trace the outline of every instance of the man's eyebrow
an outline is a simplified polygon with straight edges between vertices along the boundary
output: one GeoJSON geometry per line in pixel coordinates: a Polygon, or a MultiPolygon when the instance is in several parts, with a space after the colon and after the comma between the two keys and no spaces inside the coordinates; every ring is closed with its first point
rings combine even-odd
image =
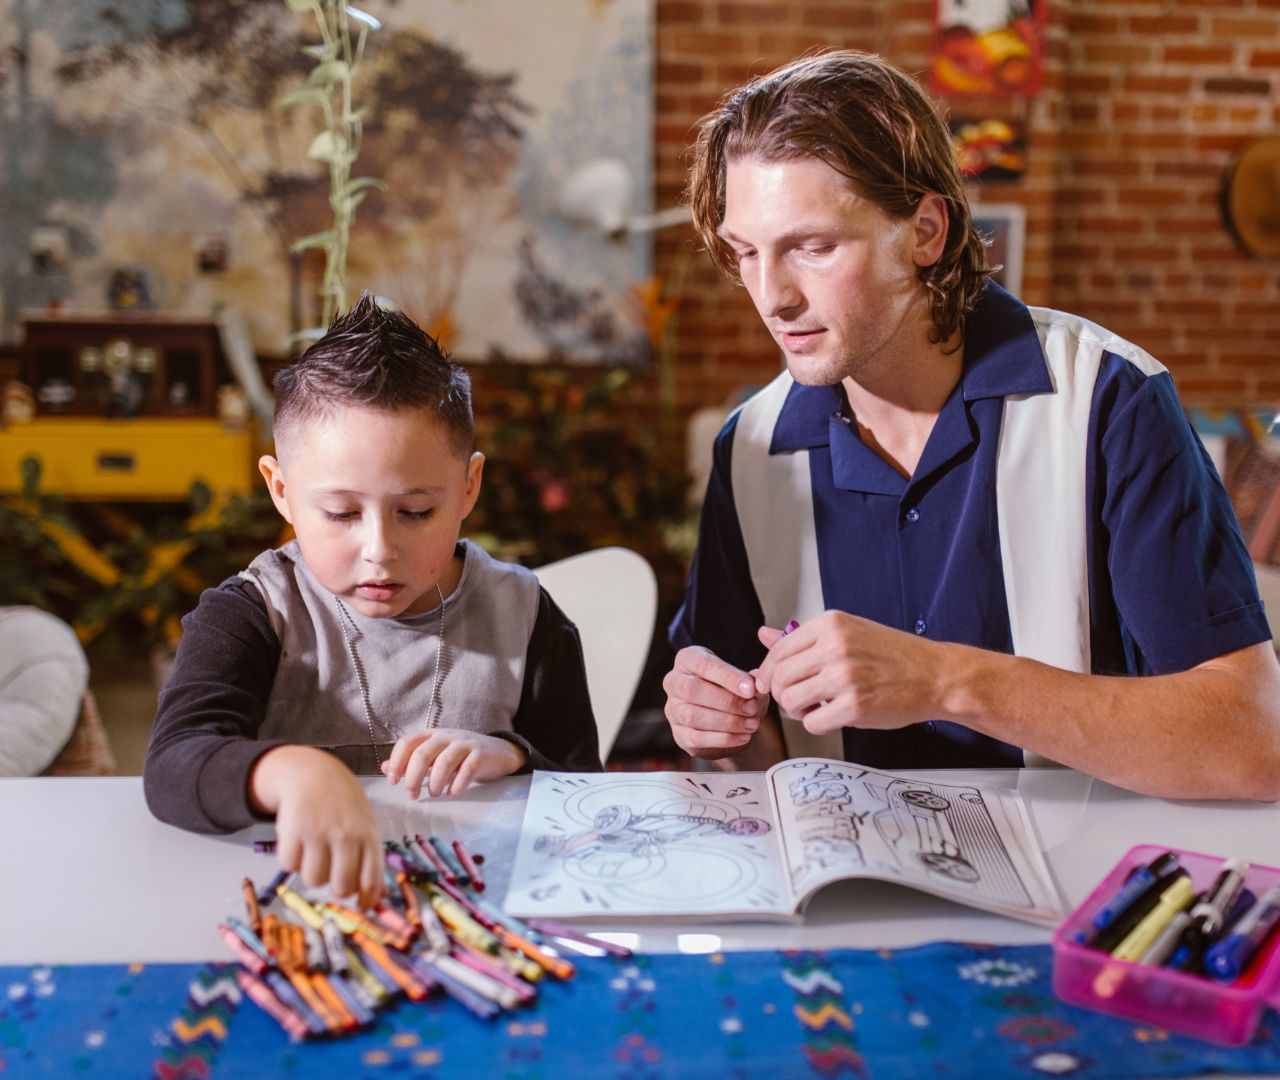
{"type": "MultiPolygon", "coordinates": [[[[771,239],[770,247],[787,247],[806,240],[823,239],[829,239],[839,232],[839,229],[826,226],[800,226],[771,239]]],[[[749,242],[741,239],[731,232],[722,227],[717,230],[717,235],[726,242],[748,244],[749,242]]]]}

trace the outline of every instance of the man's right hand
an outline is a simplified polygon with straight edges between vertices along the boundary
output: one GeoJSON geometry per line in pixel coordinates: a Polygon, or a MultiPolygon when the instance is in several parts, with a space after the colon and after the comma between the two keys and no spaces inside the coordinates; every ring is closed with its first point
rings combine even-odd
{"type": "MultiPolygon", "coordinates": [[[[754,676],[725,662],[704,647],[690,646],[677,652],[674,669],[663,679],[663,687],[668,695],[665,712],[677,745],[691,756],[704,759],[716,759],[742,756],[755,743],[776,742],[772,730],[761,732],[770,696],[756,693],[754,676]]],[[[776,760],[779,750],[770,744],[767,755],[776,760]]]]}

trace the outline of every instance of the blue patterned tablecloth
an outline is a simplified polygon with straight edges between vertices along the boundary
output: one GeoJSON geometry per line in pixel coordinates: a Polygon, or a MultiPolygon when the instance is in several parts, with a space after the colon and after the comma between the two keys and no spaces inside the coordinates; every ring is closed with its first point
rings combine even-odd
{"type": "Polygon", "coordinates": [[[1177,1077],[1218,1070],[1239,1074],[1280,1073],[1280,1029],[1270,1011],[1249,1046],[1231,1050],[1062,1004],[1052,994],[1050,948],[939,943],[905,950],[804,952],[772,951],[581,960],[575,980],[547,985],[535,1005],[486,1023],[444,997],[417,1004],[402,1001],[365,1032],[337,1040],[291,1044],[277,1025],[240,993],[229,968],[219,964],[0,967],[0,1077],[219,1078],[448,1076],[526,1080],[555,1077],[630,1080],[826,1077],[1177,1077]]]}

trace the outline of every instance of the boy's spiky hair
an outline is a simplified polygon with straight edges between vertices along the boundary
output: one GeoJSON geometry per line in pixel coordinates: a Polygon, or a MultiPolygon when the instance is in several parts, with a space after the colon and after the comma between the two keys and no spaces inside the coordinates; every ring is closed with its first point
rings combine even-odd
{"type": "Polygon", "coordinates": [[[451,444],[461,457],[470,455],[475,440],[469,375],[451,360],[439,343],[403,313],[384,309],[364,292],[349,312],[336,318],[322,337],[309,347],[297,362],[275,375],[276,410],[273,431],[278,446],[297,425],[341,407],[354,406],[380,410],[419,409],[429,412],[448,429],[451,444]]]}

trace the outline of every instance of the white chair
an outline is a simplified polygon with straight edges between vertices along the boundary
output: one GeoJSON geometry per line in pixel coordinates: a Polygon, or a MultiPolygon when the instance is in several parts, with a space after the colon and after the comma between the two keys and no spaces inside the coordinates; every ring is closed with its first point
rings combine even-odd
{"type": "Polygon", "coordinates": [[[602,760],[607,759],[624,720],[642,673],[652,640],[657,607],[657,584],[652,568],[640,554],[622,547],[607,547],[581,553],[534,570],[542,586],[580,631],[589,692],[597,726],[602,760]]]}

